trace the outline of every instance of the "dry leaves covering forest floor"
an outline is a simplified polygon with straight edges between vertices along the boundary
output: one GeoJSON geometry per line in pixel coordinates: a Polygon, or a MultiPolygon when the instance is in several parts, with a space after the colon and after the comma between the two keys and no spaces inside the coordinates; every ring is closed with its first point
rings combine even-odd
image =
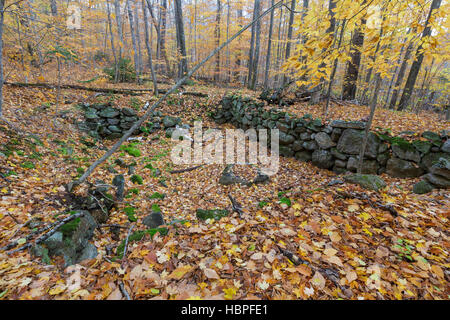
{"type": "MultiPolygon", "coordinates": [[[[412,193],[412,187],[419,179],[396,179],[383,175],[388,187],[379,194],[348,184],[328,186],[336,174],[293,159],[281,158],[279,172],[269,183],[250,187],[240,186],[223,186],[217,183],[224,165],[208,165],[191,172],[170,174],[174,167],[170,159],[171,141],[160,132],[147,136],[139,147],[143,156],[135,158],[127,154],[121,158],[127,162],[137,161],[136,172],[144,178],[144,185],[134,185],[126,168],[114,167],[126,177],[126,188],[139,190],[112,212],[108,223],[130,226],[123,208],[130,205],[135,207],[139,219],[150,213],[152,204],[158,204],[168,222],[177,219],[187,220],[187,224],[168,227],[169,233],[131,243],[125,260],[113,262],[106,252],[106,245],[117,244],[126,237],[127,229],[122,229],[119,242],[106,228],[101,235],[97,229],[93,242],[99,253],[98,258],[64,269],[58,260],[47,266],[24,250],[13,255],[0,252],[0,299],[125,299],[118,285],[122,282],[132,299],[449,299],[449,193],[445,190],[436,190],[427,195],[419,196],[412,193]],[[236,214],[211,223],[199,221],[195,215],[196,209],[231,208],[229,193],[243,206],[244,213],[241,217],[236,214]],[[371,206],[367,201],[340,198],[338,192],[367,193],[372,200],[394,205],[400,216],[395,218],[388,212],[371,206]],[[145,168],[145,159],[162,171],[162,177],[153,177],[151,170],[145,168]],[[305,263],[295,266],[282,251],[293,253],[305,263]],[[164,199],[148,199],[156,192],[166,195],[164,199]],[[279,201],[280,197],[289,198],[291,205],[279,201]],[[81,283],[76,282],[77,269],[81,275],[81,283]],[[165,177],[166,189],[158,182],[165,177]]],[[[48,90],[5,87],[5,118],[24,130],[38,135],[43,144],[34,144],[35,150],[23,141],[18,141],[4,130],[0,131],[0,144],[14,144],[15,152],[8,159],[0,158],[1,173],[8,177],[0,179],[0,247],[15,239],[25,237],[31,230],[20,226],[31,218],[40,218],[47,223],[55,221],[54,215],[67,210],[67,197],[63,186],[78,175],[77,168],[86,168],[112,145],[111,141],[99,141],[89,150],[80,141],[82,134],[72,122],[82,119],[82,112],[75,103],[105,101],[112,97],[71,90],[63,91],[64,100],[71,100],[71,104],[44,106],[47,101],[54,101],[56,93],[48,90]],[[66,152],[69,147],[74,151],[70,155],[66,152]]],[[[182,117],[184,124],[202,118],[205,127],[218,127],[207,118],[207,106],[214,106],[225,93],[224,89],[196,86],[186,90],[207,92],[210,98],[174,97],[160,109],[165,113],[182,117]]],[[[450,123],[441,121],[431,113],[418,115],[378,110],[373,125],[392,129],[393,133],[405,130],[423,131],[448,129],[450,123]]],[[[368,115],[366,107],[332,105],[331,118],[358,120],[368,115]]],[[[104,165],[98,168],[90,178],[110,182],[114,175],[105,169],[118,157],[118,152],[104,165]]],[[[291,113],[321,115],[321,108],[298,104],[288,108],[291,113]]],[[[114,104],[121,107],[130,106],[132,97],[115,95],[114,104]]],[[[148,94],[137,97],[142,102],[156,99],[148,94]]],[[[134,231],[144,228],[139,222],[134,231]]]]}

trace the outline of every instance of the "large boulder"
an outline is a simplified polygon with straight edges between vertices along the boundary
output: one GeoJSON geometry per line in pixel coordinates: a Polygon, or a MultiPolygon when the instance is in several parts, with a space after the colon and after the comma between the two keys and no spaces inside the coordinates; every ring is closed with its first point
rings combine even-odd
{"type": "Polygon", "coordinates": [[[345,181],[350,183],[357,184],[366,189],[368,189],[378,191],[386,187],[386,183],[379,176],[371,175],[356,174],[352,174],[344,177],[345,181]]]}
{"type": "Polygon", "coordinates": [[[285,133],[281,131],[279,133],[279,140],[281,145],[288,145],[294,142],[295,140],[295,138],[291,135],[285,133]]]}
{"type": "Polygon", "coordinates": [[[392,177],[403,178],[413,178],[421,176],[424,172],[423,169],[416,165],[415,163],[397,158],[392,158],[387,161],[386,173],[392,177]]]}
{"type": "MultiPolygon", "coordinates": [[[[343,132],[340,138],[337,146],[337,150],[342,153],[347,154],[354,155],[358,155],[361,149],[364,137],[364,132],[362,131],[352,129],[348,129],[343,132]]],[[[373,133],[369,133],[368,140],[365,153],[365,156],[374,159],[377,157],[378,149],[380,144],[380,140],[378,136],[373,133]]]]}
{"type": "Polygon", "coordinates": [[[312,157],[312,163],[316,166],[320,168],[327,169],[329,169],[333,167],[334,163],[333,157],[329,151],[323,150],[317,150],[313,152],[312,157]]]}

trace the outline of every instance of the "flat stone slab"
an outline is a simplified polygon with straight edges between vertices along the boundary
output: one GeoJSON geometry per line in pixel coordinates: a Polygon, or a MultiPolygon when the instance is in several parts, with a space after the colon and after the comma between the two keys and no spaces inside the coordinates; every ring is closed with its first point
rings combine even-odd
{"type": "Polygon", "coordinates": [[[364,130],[366,125],[366,123],[365,122],[355,121],[349,121],[335,120],[331,123],[331,127],[338,128],[349,129],[353,129],[364,130]]]}

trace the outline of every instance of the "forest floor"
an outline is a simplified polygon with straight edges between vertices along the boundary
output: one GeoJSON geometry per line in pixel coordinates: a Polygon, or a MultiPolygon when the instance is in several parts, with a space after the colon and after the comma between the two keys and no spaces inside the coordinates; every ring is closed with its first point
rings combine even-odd
{"type": "MultiPolygon", "coordinates": [[[[170,159],[170,153],[173,143],[160,132],[144,137],[139,147],[143,156],[135,158],[127,154],[121,158],[127,162],[137,161],[136,172],[143,177],[144,185],[133,185],[126,168],[114,167],[126,177],[126,189],[134,188],[139,190],[111,213],[108,223],[124,225],[117,242],[107,228],[101,235],[97,229],[93,242],[99,253],[97,258],[64,269],[56,258],[53,265],[46,265],[23,250],[12,255],[0,251],[0,299],[126,299],[118,286],[122,283],[132,299],[449,299],[449,231],[448,226],[450,199],[448,190],[436,190],[426,195],[413,195],[412,186],[420,179],[397,179],[382,175],[388,186],[380,194],[349,184],[328,186],[337,176],[333,173],[290,158],[280,158],[280,171],[267,183],[255,186],[224,186],[218,183],[224,165],[207,165],[190,172],[170,174],[174,167],[170,159]],[[130,244],[125,261],[111,261],[106,254],[106,245],[119,243],[126,238],[130,223],[123,210],[128,205],[135,207],[139,221],[150,212],[153,204],[158,204],[167,222],[179,219],[188,221],[182,225],[168,227],[169,233],[164,236],[158,234],[130,244]],[[231,208],[229,193],[243,206],[244,214],[240,216],[235,213],[216,222],[197,220],[196,209],[231,208]],[[360,199],[342,199],[340,192],[367,194],[372,199],[394,206],[399,214],[398,218],[360,199]],[[145,166],[144,158],[151,159],[152,167],[161,169],[167,188],[163,187],[145,166]],[[286,255],[287,250],[306,262],[295,266],[286,255]],[[148,199],[156,192],[166,195],[164,199],[148,199]],[[75,270],[81,271],[81,285],[75,282],[75,270]],[[290,205],[279,197],[290,200],[290,205]]],[[[53,222],[55,215],[67,210],[65,185],[78,175],[77,168],[86,168],[112,145],[112,141],[99,141],[87,152],[80,140],[85,135],[74,126],[74,121],[83,119],[82,110],[74,106],[81,102],[102,102],[112,99],[115,106],[128,107],[137,101],[156,101],[154,96],[95,95],[91,92],[62,90],[63,101],[72,102],[58,106],[45,104],[56,99],[54,90],[5,87],[4,117],[17,127],[39,136],[41,142],[32,147],[4,130],[0,131],[0,144],[7,144],[15,150],[9,158],[0,157],[1,174],[8,176],[0,179],[0,247],[15,239],[25,237],[31,230],[21,227],[28,219],[39,217],[45,222],[53,222]]],[[[197,85],[186,90],[209,93],[209,98],[172,96],[160,109],[163,113],[181,117],[186,124],[202,118],[204,127],[219,127],[206,116],[206,108],[216,105],[227,91],[256,96],[245,90],[223,89],[197,85]]],[[[448,129],[449,124],[432,114],[412,114],[378,110],[372,126],[387,127],[396,133],[406,130],[418,131],[448,129]]],[[[342,106],[332,104],[330,115],[331,119],[360,120],[368,115],[368,108],[354,105],[342,106]]],[[[321,117],[321,106],[297,104],[286,109],[299,115],[308,113],[321,117]]],[[[114,175],[105,169],[113,160],[98,168],[89,179],[111,181],[114,175]]],[[[145,228],[139,222],[133,231],[145,228]]]]}

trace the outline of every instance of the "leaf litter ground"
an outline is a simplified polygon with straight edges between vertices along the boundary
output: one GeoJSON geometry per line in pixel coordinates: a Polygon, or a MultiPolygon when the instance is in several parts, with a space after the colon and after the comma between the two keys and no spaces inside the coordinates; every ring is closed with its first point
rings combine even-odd
{"type": "MultiPolygon", "coordinates": [[[[126,226],[121,232],[119,242],[106,228],[101,235],[97,229],[93,242],[100,253],[96,259],[63,269],[58,258],[48,267],[25,251],[10,255],[0,252],[0,299],[126,299],[119,287],[120,282],[134,299],[449,299],[448,239],[449,197],[447,190],[437,190],[419,197],[410,191],[418,179],[396,179],[383,175],[388,187],[378,194],[350,184],[327,185],[338,177],[333,173],[293,159],[280,158],[280,171],[266,184],[249,186],[224,186],[217,183],[225,165],[206,165],[194,171],[171,175],[169,171],[175,169],[170,159],[171,142],[161,132],[145,137],[139,147],[143,155],[136,158],[124,153],[120,158],[128,163],[136,162],[135,173],[143,177],[143,185],[132,183],[127,169],[114,165],[118,152],[89,178],[92,182],[98,179],[110,182],[114,175],[107,170],[109,165],[126,176],[126,189],[135,191],[111,215],[108,223],[126,226]],[[167,235],[158,234],[130,243],[126,259],[114,262],[107,254],[107,245],[117,246],[126,237],[130,223],[123,209],[128,206],[135,207],[138,222],[134,231],[144,229],[141,219],[150,213],[153,204],[160,206],[166,221],[185,220],[185,224],[169,225],[167,235]],[[232,209],[228,193],[240,203],[244,212],[241,216],[235,213],[218,221],[201,221],[196,218],[196,209],[232,209]],[[393,205],[401,216],[395,218],[388,212],[371,206],[367,201],[340,197],[341,192],[369,195],[370,199],[393,205]],[[162,171],[160,177],[147,167],[148,163],[162,171]],[[156,192],[165,195],[164,199],[150,199],[156,192]]],[[[68,198],[62,186],[74,178],[108,148],[112,142],[96,142],[93,148],[81,143],[83,135],[73,123],[82,119],[82,111],[74,106],[78,101],[97,102],[113,99],[116,106],[127,107],[136,102],[125,96],[97,96],[69,90],[63,91],[63,96],[72,103],[57,107],[44,104],[55,99],[55,92],[33,89],[6,89],[5,96],[5,117],[18,127],[38,135],[39,142],[28,144],[21,141],[11,142],[11,134],[6,131],[0,133],[1,144],[8,144],[13,153],[6,159],[0,157],[0,167],[5,178],[1,182],[0,231],[2,247],[14,239],[25,237],[30,231],[23,224],[33,218],[49,223],[56,220],[55,216],[67,209],[68,198]]],[[[196,86],[195,90],[210,93],[209,99],[170,97],[161,110],[165,113],[183,117],[184,123],[202,119],[205,127],[219,127],[207,119],[207,106],[214,106],[225,93],[224,89],[196,86]]],[[[441,130],[449,125],[430,114],[420,116],[421,122],[415,116],[383,111],[377,114],[374,126],[385,127],[388,119],[393,132],[408,130],[441,130]]],[[[351,106],[332,106],[331,116],[351,115],[351,120],[358,120],[368,115],[368,108],[351,106]]],[[[297,104],[288,109],[296,114],[309,113],[319,116],[321,108],[297,104]]],[[[137,97],[142,102],[155,97],[144,95],[137,97]]]]}

